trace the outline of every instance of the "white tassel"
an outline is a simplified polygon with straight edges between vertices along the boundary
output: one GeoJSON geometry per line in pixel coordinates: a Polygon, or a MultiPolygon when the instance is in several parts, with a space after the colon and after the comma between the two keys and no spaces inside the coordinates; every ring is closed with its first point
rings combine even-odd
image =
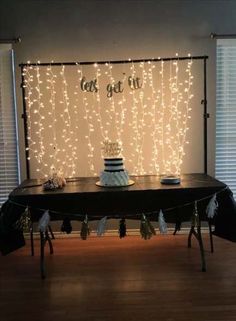
{"type": "Polygon", "coordinates": [[[103,218],[99,220],[97,228],[97,234],[98,236],[102,236],[105,232],[106,226],[107,218],[106,216],[104,217],[103,218]]]}
{"type": "Polygon", "coordinates": [[[167,232],[167,224],[166,224],[162,210],[160,210],[158,218],[159,228],[161,234],[166,234],[167,232]]]}
{"type": "Polygon", "coordinates": [[[214,217],[218,208],[218,203],[216,198],[216,194],[214,194],[214,195],[209,202],[206,209],[207,217],[211,219],[214,217]]]}
{"type": "Polygon", "coordinates": [[[46,232],[46,230],[48,226],[50,221],[50,217],[49,212],[47,209],[42,216],[39,221],[38,228],[40,232],[46,232]]]}

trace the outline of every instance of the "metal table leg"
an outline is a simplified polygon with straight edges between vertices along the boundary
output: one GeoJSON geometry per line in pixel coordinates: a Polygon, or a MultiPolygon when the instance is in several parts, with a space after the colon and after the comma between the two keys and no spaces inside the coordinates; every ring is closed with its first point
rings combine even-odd
{"type": "Polygon", "coordinates": [[[181,221],[176,221],[174,233],[173,231],[173,235],[176,235],[177,232],[181,230],[181,221]]]}
{"type": "Polygon", "coordinates": [[[211,249],[211,253],[215,252],[214,251],[213,237],[212,230],[212,225],[210,219],[208,222],[209,229],[210,243],[211,249]]]}
{"type": "Polygon", "coordinates": [[[195,209],[192,218],[191,228],[189,233],[188,240],[188,247],[191,248],[191,242],[192,234],[196,238],[199,244],[200,251],[201,255],[202,271],[205,272],[206,270],[206,265],[205,256],[202,238],[201,233],[201,224],[199,216],[197,209],[197,202],[195,202],[195,209]],[[196,231],[195,229],[196,227],[196,231]]]}
{"type": "Polygon", "coordinates": [[[50,225],[48,227],[49,233],[50,231],[51,237],[52,239],[56,239],[55,238],[54,234],[50,225]]]}
{"type": "Polygon", "coordinates": [[[31,256],[34,256],[34,244],[33,231],[34,233],[33,228],[33,223],[31,220],[30,227],[30,233],[31,247],[31,256]]]}
{"type": "Polygon", "coordinates": [[[197,238],[199,243],[201,254],[202,268],[202,272],[206,272],[206,267],[205,256],[203,244],[201,233],[201,227],[200,224],[197,228],[197,233],[198,237],[197,238]]]}
{"type": "Polygon", "coordinates": [[[45,251],[44,253],[45,247],[45,245],[48,241],[50,252],[50,254],[53,254],[53,247],[51,239],[49,235],[49,233],[47,229],[45,232],[40,231],[40,264],[41,278],[44,279],[46,278],[45,263],[45,251]]]}
{"type": "Polygon", "coordinates": [[[53,247],[51,239],[49,235],[48,229],[47,231],[46,229],[45,235],[45,239],[48,243],[49,244],[50,254],[53,254],[54,250],[53,252],[53,247]]]}
{"type": "Polygon", "coordinates": [[[45,279],[46,276],[45,271],[44,253],[45,241],[44,232],[40,231],[40,264],[41,278],[44,279],[45,279]]]}

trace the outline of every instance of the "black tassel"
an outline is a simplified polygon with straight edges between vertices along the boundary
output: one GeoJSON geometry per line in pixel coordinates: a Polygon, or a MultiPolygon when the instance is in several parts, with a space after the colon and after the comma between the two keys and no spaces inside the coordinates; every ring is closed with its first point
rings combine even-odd
{"type": "Polygon", "coordinates": [[[181,228],[182,222],[179,220],[177,220],[175,224],[175,231],[174,229],[173,235],[176,235],[177,232],[181,230],[181,228]]]}
{"type": "Polygon", "coordinates": [[[123,217],[120,221],[119,226],[119,236],[120,238],[124,238],[126,235],[126,223],[124,218],[123,217]]]}
{"type": "Polygon", "coordinates": [[[90,233],[90,228],[89,228],[87,215],[86,214],[84,221],[82,222],[80,235],[81,239],[86,240],[90,233]]]}
{"type": "Polygon", "coordinates": [[[69,218],[65,218],[63,221],[62,225],[61,226],[61,231],[66,233],[69,234],[72,232],[72,227],[71,222],[69,218]]]}

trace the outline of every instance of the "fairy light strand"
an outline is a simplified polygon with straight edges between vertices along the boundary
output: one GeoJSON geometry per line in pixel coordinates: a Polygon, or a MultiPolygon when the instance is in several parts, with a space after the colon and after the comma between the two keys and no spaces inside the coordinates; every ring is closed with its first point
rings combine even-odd
{"type": "MultiPolygon", "coordinates": [[[[121,134],[119,128],[119,117],[118,119],[119,114],[117,110],[116,111],[116,106],[114,96],[114,92],[110,98],[109,96],[111,110],[110,113],[111,116],[110,117],[111,125],[114,124],[114,131],[115,129],[113,136],[115,141],[118,141],[119,145],[121,144],[121,134]]],[[[113,76],[113,72],[112,71],[113,67],[109,62],[108,67],[108,73],[110,80],[111,87],[114,88],[115,84],[115,80],[113,76]]]]}
{"type": "Polygon", "coordinates": [[[96,115],[97,121],[99,124],[100,129],[103,142],[104,141],[108,141],[108,137],[104,130],[103,118],[101,113],[102,111],[101,105],[100,88],[100,82],[101,70],[97,64],[94,67],[96,68],[96,72],[95,74],[97,81],[97,85],[98,91],[97,89],[96,96],[94,93],[94,99],[96,99],[97,105],[97,111],[96,115]]]}
{"type": "Polygon", "coordinates": [[[62,82],[62,100],[61,102],[64,108],[63,109],[63,113],[62,111],[61,116],[65,126],[63,130],[62,136],[64,139],[65,145],[63,149],[62,150],[63,153],[66,153],[66,157],[62,164],[67,166],[69,174],[68,177],[72,177],[76,174],[75,153],[76,146],[77,145],[73,144],[73,140],[72,138],[74,133],[72,128],[70,110],[70,100],[68,92],[68,85],[67,80],[65,74],[65,67],[63,64],[60,74],[61,74],[62,82]],[[66,146],[67,148],[67,153],[66,150],[66,146]]]}
{"type": "MultiPolygon", "coordinates": [[[[93,175],[91,176],[96,176],[94,163],[93,158],[94,160],[94,147],[92,143],[92,132],[94,132],[94,127],[91,121],[91,117],[89,114],[89,105],[88,100],[83,90],[82,92],[82,101],[85,113],[84,118],[86,120],[87,128],[87,133],[85,136],[86,141],[87,139],[88,153],[88,157],[89,173],[93,175]]],[[[83,69],[81,65],[79,69],[78,68],[79,78],[79,82],[82,80],[83,76],[83,69]]]]}
{"type": "Polygon", "coordinates": [[[140,65],[142,73],[142,77],[143,81],[142,86],[139,93],[140,109],[140,113],[141,115],[138,127],[139,134],[139,138],[140,144],[139,142],[138,161],[138,171],[141,175],[145,175],[146,173],[143,166],[144,157],[143,152],[144,139],[146,134],[145,128],[146,126],[145,119],[147,106],[147,102],[145,100],[145,94],[144,96],[147,79],[147,74],[144,65],[143,61],[140,65]]]}
{"type": "MultiPolygon", "coordinates": [[[[125,122],[127,110],[126,104],[126,100],[124,92],[124,88],[122,91],[121,98],[118,102],[119,109],[118,114],[119,116],[120,114],[120,119],[118,116],[118,122],[119,128],[118,126],[118,131],[120,134],[119,138],[120,142],[120,146],[122,153],[124,149],[123,143],[124,145],[124,142],[122,138],[124,131],[125,122]]],[[[123,69],[123,75],[122,82],[121,80],[123,87],[127,79],[127,76],[123,69]]],[[[126,159],[124,155],[123,156],[124,160],[126,159]]]]}
{"type": "MultiPolygon", "coordinates": [[[[80,130],[80,112],[79,94],[79,87],[77,81],[75,81],[75,85],[73,94],[74,94],[73,108],[71,107],[73,111],[72,113],[73,125],[74,125],[73,130],[73,144],[74,148],[73,152],[74,160],[75,164],[77,165],[74,171],[75,172],[77,172],[72,176],[79,175],[79,169],[78,165],[79,161],[79,154],[78,149],[80,138],[80,137],[82,134],[80,130]]],[[[76,78],[77,76],[77,70],[76,68],[75,72],[76,78]]]]}
{"type": "Polygon", "coordinates": [[[178,108],[179,104],[181,101],[179,87],[179,71],[178,60],[170,63],[170,69],[169,86],[170,96],[168,112],[169,112],[168,119],[166,126],[166,139],[165,143],[168,148],[168,156],[166,162],[166,167],[167,175],[173,174],[175,175],[179,175],[179,163],[178,159],[180,142],[179,139],[180,126],[179,125],[179,120],[181,117],[180,112],[178,108]],[[172,67],[174,67],[174,74],[172,74],[172,67]],[[174,127],[176,129],[173,133],[174,127]]]}
{"type": "Polygon", "coordinates": [[[161,64],[161,69],[160,73],[161,77],[161,110],[160,119],[159,121],[161,125],[161,130],[160,134],[161,134],[160,142],[162,154],[162,162],[164,169],[164,173],[166,173],[166,165],[164,147],[164,116],[165,112],[164,95],[165,97],[164,90],[165,89],[164,82],[164,62],[162,59],[161,64]]]}
{"type": "MultiPolygon", "coordinates": [[[[181,164],[179,156],[179,152],[183,147],[180,142],[180,137],[182,129],[181,127],[180,129],[181,113],[179,106],[182,100],[181,93],[179,89],[180,84],[179,81],[179,69],[178,60],[177,60],[173,63],[175,67],[175,84],[176,98],[174,106],[174,113],[176,117],[175,119],[176,121],[177,142],[177,149],[178,147],[177,154],[177,158],[176,160],[176,155],[173,155],[172,162],[174,163],[173,165],[175,166],[175,170],[174,174],[179,175],[180,175],[180,166],[181,164]]],[[[175,55],[178,57],[178,54],[175,55]]]]}
{"type": "MultiPolygon", "coordinates": [[[[137,155],[139,155],[140,148],[139,144],[140,134],[138,128],[138,108],[137,103],[138,105],[138,100],[136,96],[136,92],[134,88],[130,88],[130,94],[132,97],[132,106],[131,111],[132,115],[131,116],[131,125],[133,138],[133,142],[129,144],[132,146],[133,150],[132,154],[133,156],[133,174],[137,176],[139,172],[139,168],[137,162],[137,155]]],[[[133,80],[136,76],[136,71],[134,65],[132,61],[130,68],[131,74],[133,80]]]]}
{"type": "MultiPolygon", "coordinates": [[[[193,84],[193,78],[194,78],[191,71],[193,62],[192,59],[189,61],[188,62],[186,72],[188,75],[188,79],[186,82],[187,86],[184,90],[187,96],[186,100],[184,102],[185,106],[185,110],[186,114],[185,115],[185,119],[183,123],[184,124],[183,128],[183,132],[181,145],[184,146],[186,142],[187,143],[188,143],[186,140],[187,131],[189,130],[188,123],[188,119],[192,118],[191,117],[190,113],[192,109],[189,105],[190,100],[195,96],[190,92],[190,91],[193,84]]],[[[185,154],[184,149],[185,148],[181,148],[179,157],[180,161],[180,166],[181,166],[183,162],[183,158],[185,154]]]]}
{"type": "Polygon", "coordinates": [[[50,94],[49,102],[51,106],[51,108],[48,112],[48,116],[51,120],[51,122],[49,125],[50,130],[52,130],[52,140],[49,144],[51,148],[50,147],[50,152],[49,159],[50,157],[53,161],[53,162],[50,167],[55,169],[58,168],[58,164],[60,164],[60,160],[58,154],[57,132],[57,128],[56,105],[56,94],[55,85],[57,76],[54,74],[51,65],[47,68],[47,80],[48,84],[47,89],[49,90],[50,94]]]}
{"type": "MultiPolygon", "coordinates": [[[[27,126],[28,132],[28,138],[27,136],[28,143],[28,147],[26,147],[26,150],[28,150],[30,155],[33,150],[33,145],[36,144],[33,140],[32,137],[32,129],[31,114],[34,102],[33,101],[31,98],[33,89],[32,85],[31,87],[31,82],[33,82],[33,74],[32,76],[29,70],[32,70],[32,66],[30,67],[24,67],[23,71],[24,83],[23,85],[25,89],[25,100],[28,108],[26,108],[27,123],[28,127],[27,126]]],[[[29,155],[28,160],[30,160],[30,156],[29,155]]]]}

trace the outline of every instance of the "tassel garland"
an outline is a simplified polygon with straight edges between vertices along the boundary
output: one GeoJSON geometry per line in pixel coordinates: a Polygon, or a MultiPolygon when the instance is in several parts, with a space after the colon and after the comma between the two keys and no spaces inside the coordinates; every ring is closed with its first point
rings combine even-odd
{"type": "Polygon", "coordinates": [[[17,231],[18,230],[25,232],[29,232],[30,231],[31,221],[31,216],[30,211],[28,207],[28,205],[25,210],[19,219],[15,222],[14,227],[17,231]]]}
{"type": "MultiPolygon", "coordinates": [[[[25,210],[19,219],[12,226],[17,230],[25,232],[29,232],[32,224],[31,215],[28,206],[25,209],[25,210]]],[[[156,235],[156,232],[148,217],[143,213],[141,218],[140,225],[140,231],[141,237],[145,239],[145,240],[150,239],[152,235],[156,235]]],[[[218,208],[217,193],[215,193],[211,198],[206,208],[206,214],[209,219],[213,219],[217,212],[218,208]]],[[[38,225],[39,231],[45,233],[47,230],[50,220],[49,210],[46,210],[43,214],[39,220],[38,225]]],[[[161,234],[166,234],[168,230],[167,227],[162,209],[160,209],[158,216],[159,229],[161,234]]],[[[80,235],[81,239],[86,240],[90,232],[87,215],[82,223],[80,235]]],[[[194,202],[194,210],[192,218],[192,226],[199,226],[200,222],[198,212],[198,204],[201,200],[194,202]]],[[[99,220],[97,228],[97,235],[101,236],[105,233],[107,220],[107,216],[106,216],[99,220]]],[[[123,238],[127,235],[126,224],[125,218],[121,218],[119,224],[119,237],[123,238]]],[[[61,230],[62,232],[71,233],[72,229],[71,223],[70,219],[66,218],[62,222],[61,230]]],[[[176,221],[175,231],[174,234],[181,228],[181,221],[176,221]]]]}
{"type": "Polygon", "coordinates": [[[166,234],[167,232],[167,224],[166,224],[162,210],[160,210],[159,213],[158,220],[160,233],[162,234],[166,234]]]}
{"type": "Polygon", "coordinates": [[[39,221],[38,228],[40,232],[44,232],[45,233],[48,227],[50,221],[50,217],[49,212],[47,209],[42,216],[39,221]]]}
{"type": "Polygon", "coordinates": [[[147,217],[143,214],[142,215],[142,216],[140,224],[140,231],[141,237],[145,239],[146,240],[151,238],[153,236],[151,235],[156,235],[155,229],[154,228],[147,217]]]}
{"type": "Polygon", "coordinates": [[[88,223],[88,218],[86,214],[84,221],[82,223],[81,227],[80,236],[82,240],[86,240],[90,233],[90,229],[88,223]]]}
{"type": "Polygon", "coordinates": [[[216,194],[214,194],[214,195],[209,202],[206,209],[207,217],[210,219],[212,219],[215,215],[217,211],[218,207],[218,203],[216,198],[216,194]]]}
{"type": "Polygon", "coordinates": [[[105,233],[107,218],[106,216],[101,219],[100,220],[98,223],[97,230],[97,236],[101,236],[105,233]]]}
{"type": "Polygon", "coordinates": [[[126,223],[124,218],[123,217],[120,221],[119,226],[119,236],[120,238],[124,238],[126,235],[126,223]]]}
{"type": "Polygon", "coordinates": [[[63,222],[61,226],[61,231],[66,233],[69,234],[72,232],[72,227],[70,219],[66,218],[63,220],[63,222]]]}

